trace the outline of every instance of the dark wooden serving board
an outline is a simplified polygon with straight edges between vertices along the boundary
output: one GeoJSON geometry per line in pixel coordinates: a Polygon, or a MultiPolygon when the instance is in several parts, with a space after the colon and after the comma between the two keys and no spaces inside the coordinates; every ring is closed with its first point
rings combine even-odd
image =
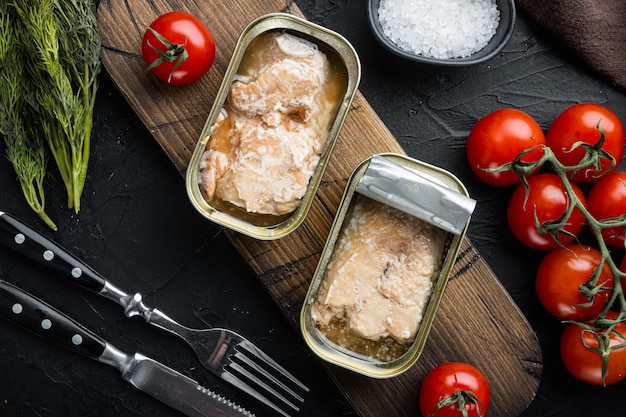
{"type": "MultiPolygon", "coordinates": [[[[103,44],[102,57],[105,68],[116,85],[183,176],[208,114],[239,35],[245,26],[256,17],[278,11],[303,16],[293,1],[268,0],[260,1],[230,0],[227,4],[220,0],[102,0],[98,12],[98,22],[103,44]],[[196,83],[185,87],[168,86],[145,74],[140,51],[140,42],[145,29],[158,15],[173,10],[189,11],[204,21],[214,34],[217,50],[215,62],[209,73],[196,83]]],[[[490,268],[466,238],[454,269],[424,351],[417,364],[400,376],[385,380],[375,380],[329,365],[328,371],[346,397],[362,416],[418,416],[417,394],[424,375],[436,365],[453,360],[466,361],[480,367],[491,383],[492,393],[490,415],[499,417],[520,415],[535,396],[542,371],[542,360],[540,347],[532,328],[490,268]]],[[[302,226],[289,236],[277,241],[259,241],[228,231],[231,240],[287,317],[298,327],[300,309],[348,177],[358,163],[375,153],[392,151],[403,153],[402,149],[362,95],[357,93],[309,216],[302,226]]]]}

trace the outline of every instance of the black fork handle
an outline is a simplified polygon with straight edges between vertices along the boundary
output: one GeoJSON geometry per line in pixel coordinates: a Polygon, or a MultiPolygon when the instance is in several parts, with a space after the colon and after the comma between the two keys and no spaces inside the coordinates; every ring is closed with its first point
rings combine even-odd
{"type": "Polygon", "coordinates": [[[66,249],[9,214],[0,211],[0,243],[26,258],[55,271],[76,283],[92,291],[101,292],[105,286],[106,280],[88,265],[72,254],[66,249]]]}

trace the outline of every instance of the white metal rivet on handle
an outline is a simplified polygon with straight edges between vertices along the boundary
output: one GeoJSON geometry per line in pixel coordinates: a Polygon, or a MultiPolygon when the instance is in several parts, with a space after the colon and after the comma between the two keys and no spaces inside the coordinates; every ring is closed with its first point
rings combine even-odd
{"type": "Polygon", "coordinates": [[[19,233],[15,235],[14,240],[17,244],[22,244],[24,243],[26,239],[24,234],[20,233],[19,233]]]}
{"type": "Polygon", "coordinates": [[[83,342],[83,339],[81,335],[77,334],[76,334],[72,336],[72,340],[71,338],[73,344],[78,346],[79,345],[83,342]]]}
{"type": "Polygon", "coordinates": [[[14,314],[18,314],[22,313],[23,309],[23,307],[21,304],[17,303],[15,303],[12,307],[12,311],[14,314]]]}
{"type": "Polygon", "coordinates": [[[46,250],[45,252],[44,250],[43,256],[44,260],[49,261],[50,261],[55,258],[53,257],[55,256],[53,251],[51,250],[46,250]]]}
{"type": "Polygon", "coordinates": [[[41,325],[41,327],[45,330],[47,330],[51,328],[52,327],[52,323],[51,320],[46,318],[47,319],[42,320],[41,325]]]}

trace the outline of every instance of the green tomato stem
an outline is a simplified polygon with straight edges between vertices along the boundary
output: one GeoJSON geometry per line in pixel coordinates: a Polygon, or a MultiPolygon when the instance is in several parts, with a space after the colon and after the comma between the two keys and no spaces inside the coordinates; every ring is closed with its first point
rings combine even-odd
{"type": "Polygon", "coordinates": [[[574,323],[588,330],[593,331],[598,343],[599,348],[586,347],[602,356],[602,374],[603,380],[606,374],[611,351],[626,347],[626,343],[615,346],[610,346],[609,335],[618,323],[623,322],[626,316],[626,299],[621,280],[626,277],[626,271],[621,271],[612,257],[609,249],[602,235],[602,228],[626,227],[626,215],[611,219],[601,220],[595,219],[575,192],[568,175],[580,169],[589,169],[590,166],[597,171],[601,168],[601,159],[608,159],[612,162],[603,172],[607,172],[616,165],[615,159],[610,155],[602,150],[601,146],[605,139],[604,130],[598,128],[601,134],[600,140],[594,145],[578,142],[573,145],[570,151],[581,146],[585,151],[585,155],[577,166],[568,166],[560,163],[551,149],[547,146],[543,148],[543,156],[538,160],[530,163],[521,161],[521,157],[533,149],[522,151],[511,163],[490,169],[491,173],[512,170],[518,174],[528,193],[528,183],[526,177],[530,174],[546,164],[550,164],[555,174],[559,177],[563,184],[569,200],[569,205],[561,218],[554,222],[548,222],[541,225],[535,215],[536,227],[539,232],[549,232],[559,245],[563,246],[558,239],[558,234],[566,223],[569,217],[576,208],[581,212],[596,242],[597,248],[601,253],[601,261],[596,271],[587,283],[581,286],[581,291],[589,297],[591,293],[587,287],[592,285],[597,286],[600,270],[607,264],[615,280],[606,306],[592,325],[583,322],[573,321],[564,321],[568,323],[574,323]],[[608,319],[607,315],[610,309],[618,308],[618,316],[614,319],[608,319]],[[602,334],[598,334],[598,329],[602,329],[602,334]]]}

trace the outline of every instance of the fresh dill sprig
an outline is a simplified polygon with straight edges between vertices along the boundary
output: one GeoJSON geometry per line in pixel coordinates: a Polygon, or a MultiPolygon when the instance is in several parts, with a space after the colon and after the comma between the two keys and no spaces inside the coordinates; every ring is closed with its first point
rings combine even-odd
{"type": "Polygon", "coordinates": [[[11,163],[16,173],[26,200],[29,205],[46,224],[54,230],[58,227],[45,212],[45,200],[43,184],[47,166],[44,142],[31,118],[25,98],[26,94],[23,62],[21,60],[20,46],[21,40],[15,17],[5,1],[0,6],[0,85],[4,86],[0,90],[0,133],[4,136],[6,147],[6,157],[11,163]]]}

